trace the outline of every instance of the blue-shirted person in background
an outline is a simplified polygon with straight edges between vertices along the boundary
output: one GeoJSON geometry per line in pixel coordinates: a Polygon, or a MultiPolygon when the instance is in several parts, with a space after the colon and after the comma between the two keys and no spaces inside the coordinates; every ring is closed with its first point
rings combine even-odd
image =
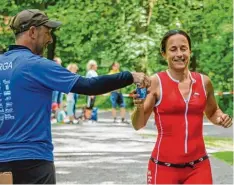
{"type": "Polygon", "coordinates": [[[0,56],[0,97],[1,101],[0,106],[0,172],[10,171],[13,175],[13,184],[56,184],[52,139],[50,119],[52,98],[52,93],[54,90],[66,93],[70,92],[87,95],[96,95],[104,93],[127,86],[133,83],[141,83],[142,87],[150,85],[150,80],[145,74],[125,71],[114,75],[105,75],[92,78],[85,78],[71,72],[52,61],[42,57],[43,52],[48,45],[53,42],[51,35],[51,30],[61,26],[60,22],[50,20],[42,11],[32,9],[22,11],[12,18],[10,26],[15,35],[16,44],[9,47],[9,50],[0,56]]]}

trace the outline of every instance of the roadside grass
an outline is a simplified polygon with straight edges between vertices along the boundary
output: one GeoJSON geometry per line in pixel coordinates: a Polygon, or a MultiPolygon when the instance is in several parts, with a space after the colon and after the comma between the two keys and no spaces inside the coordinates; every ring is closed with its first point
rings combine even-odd
{"type": "Polygon", "coordinates": [[[143,133],[145,134],[142,133],[138,134],[144,138],[153,137],[157,136],[155,135],[157,134],[147,134],[143,133]]]}
{"type": "Polygon", "coordinates": [[[228,164],[233,165],[233,151],[225,151],[221,152],[217,152],[212,154],[212,156],[213,156],[219,159],[228,163],[228,164]]]}
{"type": "Polygon", "coordinates": [[[65,125],[65,123],[59,122],[51,124],[54,126],[60,126],[65,125]]]}
{"type": "Polygon", "coordinates": [[[214,157],[226,162],[231,165],[233,165],[233,139],[231,138],[220,138],[205,136],[204,138],[206,146],[207,147],[213,148],[217,148],[222,152],[217,152],[210,154],[214,157]]]}

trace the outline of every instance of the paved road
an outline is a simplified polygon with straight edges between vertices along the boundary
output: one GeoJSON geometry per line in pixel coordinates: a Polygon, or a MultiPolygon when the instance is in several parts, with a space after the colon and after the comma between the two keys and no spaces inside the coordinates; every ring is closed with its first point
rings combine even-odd
{"type": "MultiPolygon", "coordinates": [[[[80,125],[71,125],[61,124],[52,126],[53,139],[55,148],[55,164],[57,172],[57,184],[145,184],[146,180],[146,172],[148,159],[153,148],[155,141],[155,137],[145,137],[143,133],[148,131],[147,130],[135,131],[129,125],[118,123],[84,123],[80,125]]],[[[214,179],[214,184],[233,184],[233,167],[225,163],[211,157],[211,161],[214,179]]]]}

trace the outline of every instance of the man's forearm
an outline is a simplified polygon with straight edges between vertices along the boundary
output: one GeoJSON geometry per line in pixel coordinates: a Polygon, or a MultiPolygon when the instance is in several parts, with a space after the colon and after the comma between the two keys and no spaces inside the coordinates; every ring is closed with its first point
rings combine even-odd
{"type": "Polygon", "coordinates": [[[117,74],[109,75],[104,75],[96,77],[90,78],[86,78],[80,77],[75,84],[72,89],[71,92],[79,94],[90,95],[98,95],[106,93],[111,91],[114,90],[122,88],[132,84],[133,82],[133,78],[131,73],[127,71],[126,72],[122,72],[117,74]]]}

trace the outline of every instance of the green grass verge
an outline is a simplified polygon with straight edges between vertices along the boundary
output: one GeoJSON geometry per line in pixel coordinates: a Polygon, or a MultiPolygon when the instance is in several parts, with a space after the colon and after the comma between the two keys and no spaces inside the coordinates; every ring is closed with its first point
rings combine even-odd
{"type": "Polygon", "coordinates": [[[211,137],[205,136],[204,138],[206,146],[207,147],[219,148],[219,150],[227,150],[220,152],[212,153],[212,157],[213,156],[216,158],[228,163],[228,164],[233,165],[233,139],[231,138],[221,138],[211,137]],[[229,150],[231,151],[226,151],[229,150]]]}
{"type": "Polygon", "coordinates": [[[228,164],[233,165],[233,151],[226,151],[222,152],[217,152],[212,154],[212,156],[213,156],[219,159],[228,163],[228,164]]]}

